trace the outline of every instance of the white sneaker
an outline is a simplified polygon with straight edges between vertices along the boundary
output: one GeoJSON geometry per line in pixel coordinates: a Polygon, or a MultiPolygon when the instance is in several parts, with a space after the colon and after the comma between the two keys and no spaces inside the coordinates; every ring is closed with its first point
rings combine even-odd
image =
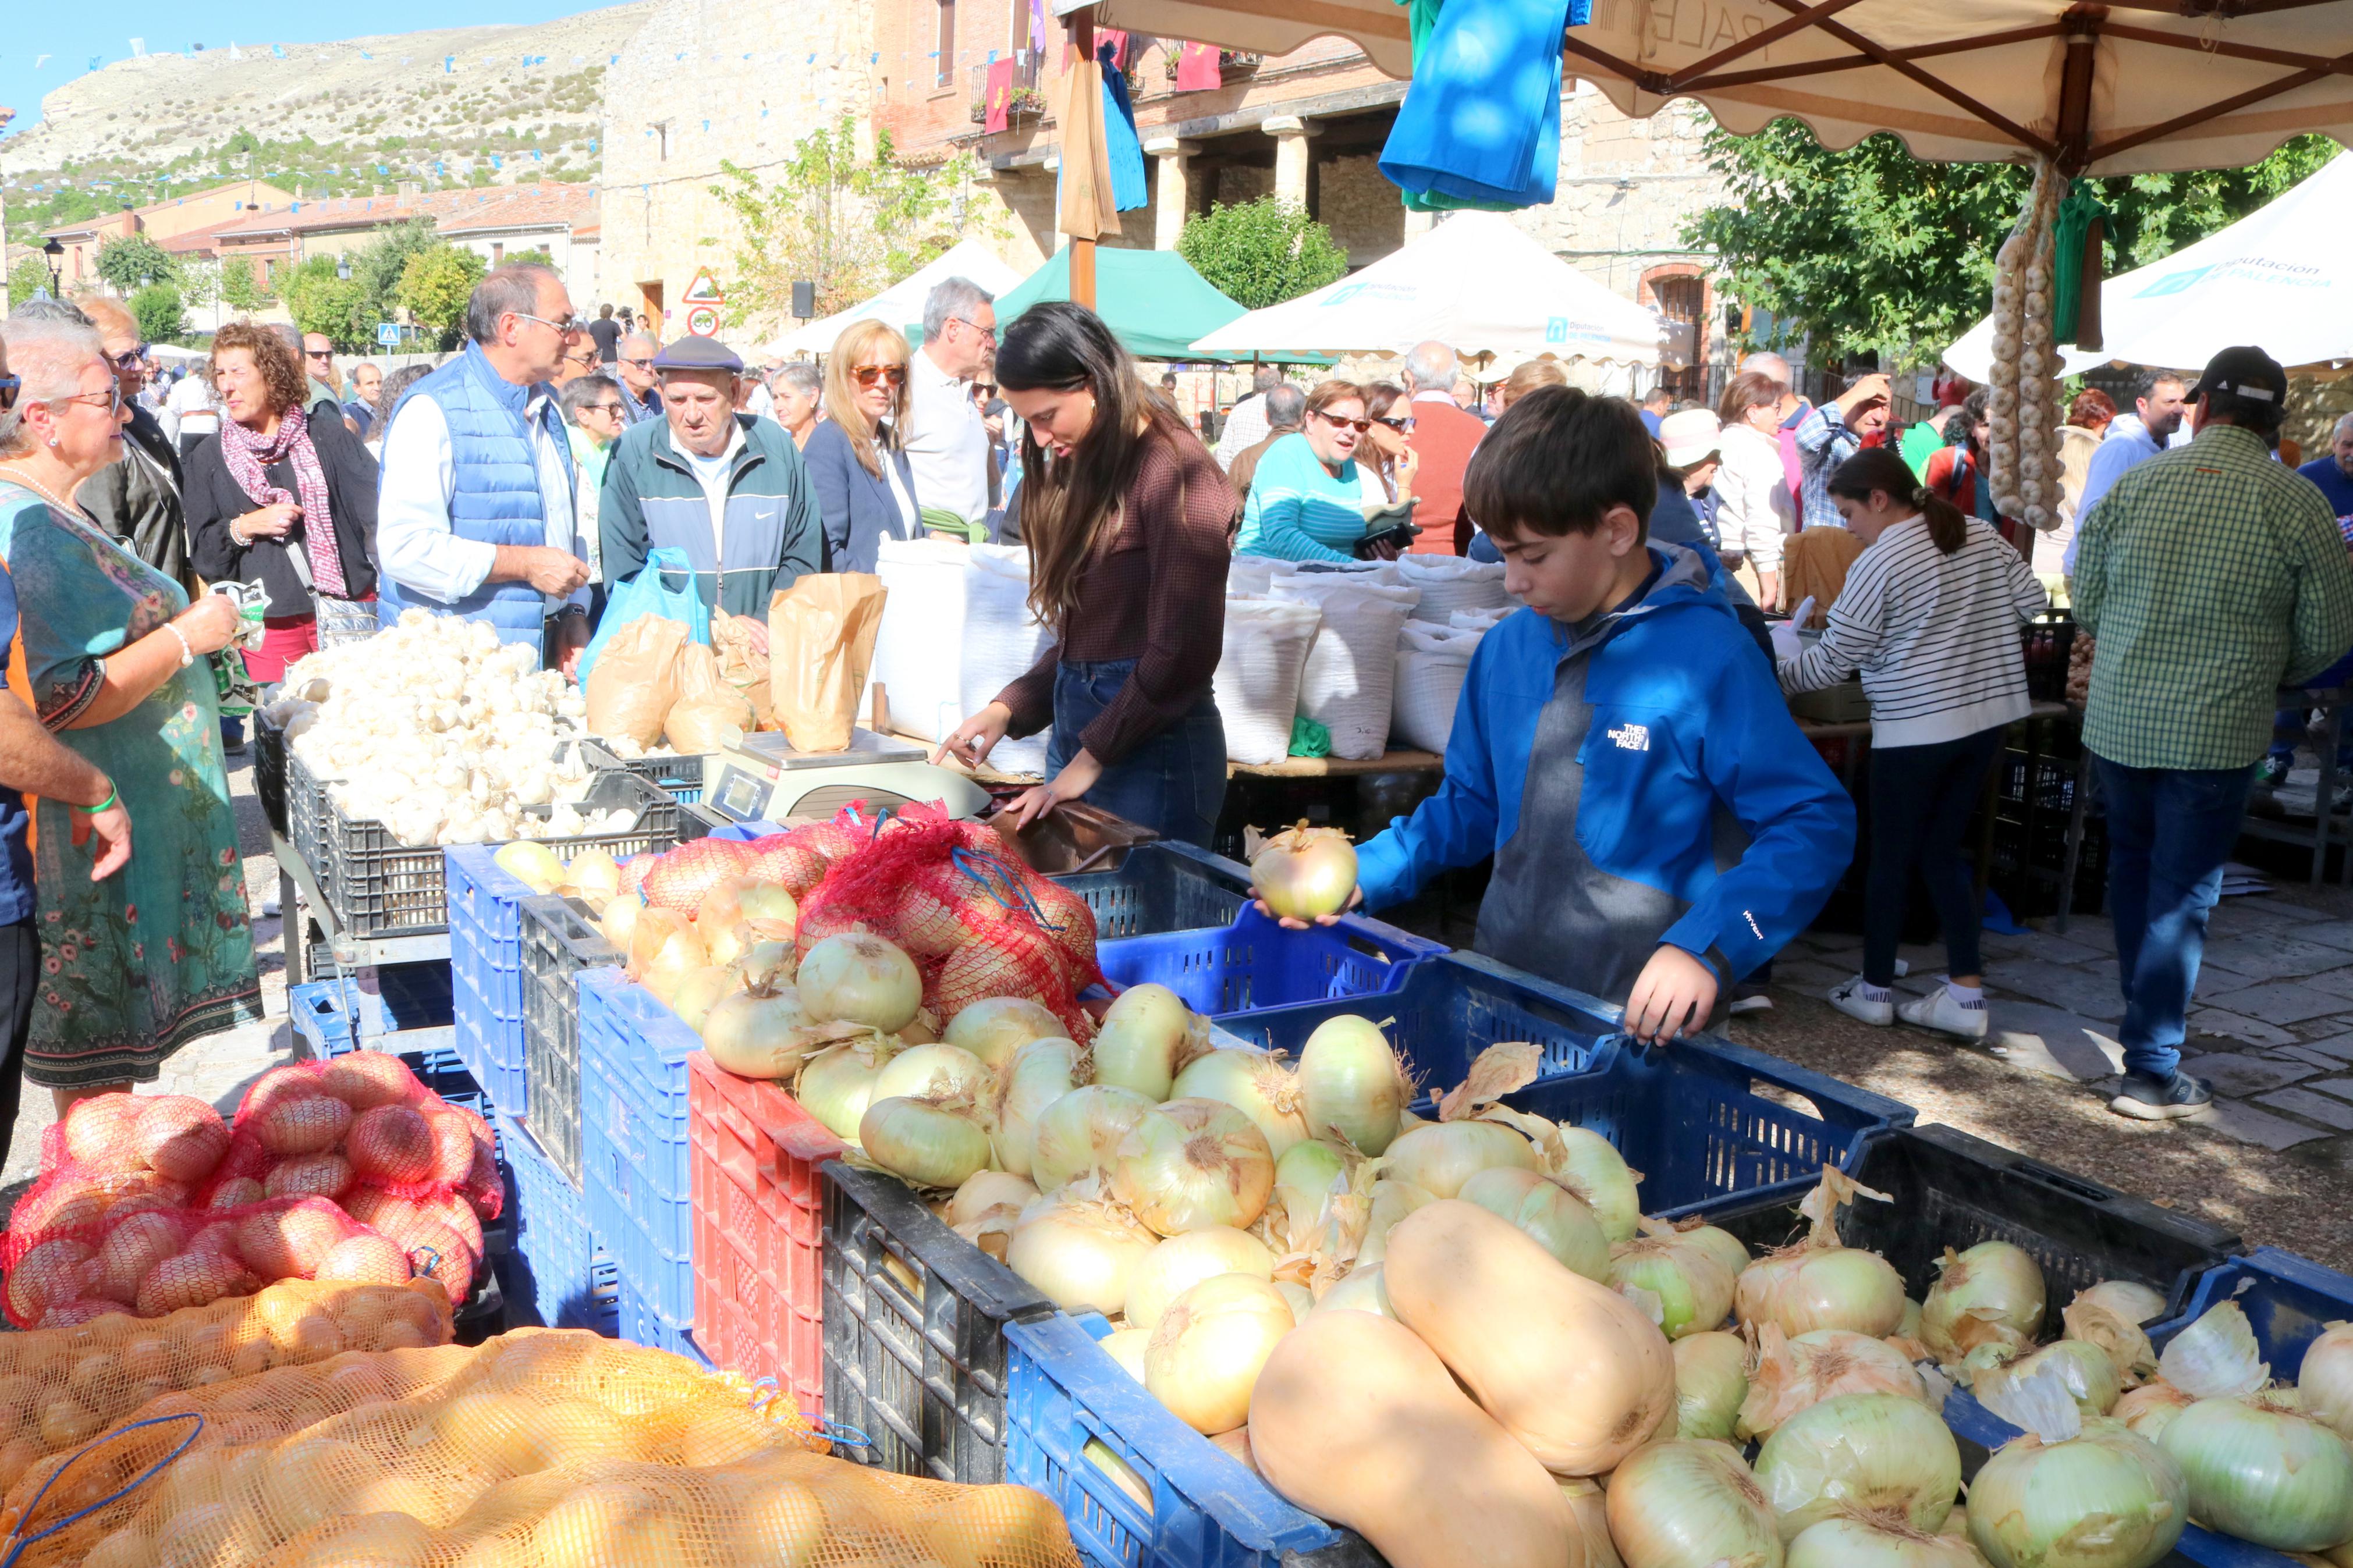
{"type": "Polygon", "coordinates": [[[1906,1024],[1970,1040],[1982,1040],[1989,1033],[1989,1009],[1967,1007],[1953,998],[1949,990],[1940,984],[1930,994],[1901,1005],[1895,1009],[1897,1016],[1906,1024]]]}
{"type": "Polygon", "coordinates": [[[1826,997],[1839,1011],[1867,1024],[1882,1026],[1891,1026],[1895,1016],[1895,1007],[1891,1000],[1871,1000],[1861,993],[1865,981],[1859,975],[1831,989],[1826,997]]]}

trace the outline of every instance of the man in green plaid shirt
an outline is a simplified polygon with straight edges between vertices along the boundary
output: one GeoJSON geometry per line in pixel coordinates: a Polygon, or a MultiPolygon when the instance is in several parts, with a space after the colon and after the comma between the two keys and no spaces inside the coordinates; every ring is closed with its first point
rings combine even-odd
{"type": "Polygon", "coordinates": [[[2275,689],[2315,676],[2353,647],[2353,568],[2331,507],[2316,486],[2274,458],[2270,446],[2284,416],[2285,372],[2261,349],[2241,346],[2215,355],[2192,392],[2194,441],[2139,463],[2122,477],[2084,521],[2073,591],[2075,616],[2097,640],[2083,736],[2098,763],[2108,816],[2111,910],[2127,1010],[2121,1033],[2126,1073],[2110,1109],[2144,1121],[2195,1115],[2211,1102],[2207,1086],[2178,1068],[2208,921],[2272,728],[2275,689]]]}

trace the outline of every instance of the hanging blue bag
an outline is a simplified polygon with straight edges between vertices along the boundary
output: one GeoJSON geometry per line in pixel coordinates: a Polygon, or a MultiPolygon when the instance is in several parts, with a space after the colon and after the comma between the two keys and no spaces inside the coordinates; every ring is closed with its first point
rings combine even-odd
{"type": "Polygon", "coordinates": [[[679,622],[689,628],[690,640],[708,647],[712,642],[709,611],[701,598],[687,554],[682,549],[665,547],[649,551],[645,566],[633,577],[611,590],[599,626],[579,660],[576,677],[584,687],[595,662],[612,636],[629,622],[649,615],[679,622]]]}

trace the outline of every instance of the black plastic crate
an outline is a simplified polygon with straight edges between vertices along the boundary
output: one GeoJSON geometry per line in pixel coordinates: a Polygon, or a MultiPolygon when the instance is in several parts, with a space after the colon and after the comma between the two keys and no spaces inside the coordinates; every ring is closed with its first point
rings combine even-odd
{"type": "MultiPolygon", "coordinates": [[[[384,823],[369,819],[353,820],[330,800],[327,806],[333,879],[326,895],[345,931],[353,936],[429,933],[448,928],[444,850],[439,847],[410,847],[399,844],[384,823]]],[[[637,826],[629,831],[544,841],[562,858],[592,847],[605,847],[617,859],[649,849],[666,849],[674,844],[679,806],[675,800],[641,779],[625,773],[596,773],[577,809],[583,813],[625,807],[638,812],[637,826]]],[[[526,808],[543,816],[553,808],[526,808]]]]}
{"type": "Polygon", "coordinates": [[[322,896],[328,893],[332,884],[332,863],[327,826],[331,806],[326,795],[326,781],[317,779],[290,744],[286,748],[285,798],[287,821],[286,838],[296,854],[310,868],[322,896]]]}
{"type": "Polygon", "coordinates": [[[1008,1364],[1005,1323],[1051,1315],[1053,1305],[1005,1266],[959,1237],[894,1178],[830,1161],[824,1165],[823,1328],[824,1408],[828,1421],[854,1427],[871,1439],[871,1462],[894,1472],[966,1484],[994,1484],[1004,1481],[1008,1364]]]}
{"type": "Polygon", "coordinates": [[[630,773],[660,788],[683,804],[699,801],[702,794],[705,759],[702,753],[652,756],[624,760],[599,741],[583,742],[583,755],[593,769],[630,773]]]}
{"type": "Polygon", "coordinates": [[[1050,879],[1078,894],[1096,914],[1099,940],[1228,926],[1252,896],[1250,869],[1242,864],[1187,845],[1161,840],[1131,847],[1117,869],[1053,876],[1050,879]]]}
{"type": "Polygon", "coordinates": [[[282,731],[269,721],[264,710],[256,709],[252,715],[254,724],[251,754],[255,793],[269,827],[282,837],[288,834],[287,785],[287,745],[282,731]]]}
{"type": "Polygon", "coordinates": [[[2031,753],[2015,747],[2005,752],[1999,799],[2006,816],[2017,817],[2029,811],[2041,816],[2064,818],[2072,810],[2077,782],[2076,760],[2031,753]]]}
{"type": "Polygon", "coordinates": [[[2048,611],[2021,627],[2021,640],[2029,697],[2033,701],[2064,702],[2067,699],[2066,687],[2076,623],[2067,611],[2048,611]]]}
{"type": "Polygon", "coordinates": [[[576,1187],[581,1178],[580,1086],[577,973],[584,968],[618,966],[627,956],[603,938],[586,904],[575,899],[545,895],[519,902],[528,1119],[548,1157],[576,1187]]]}
{"type": "MultiPolygon", "coordinates": [[[[2022,1247],[2042,1266],[2051,1315],[2082,1290],[2104,1279],[2135,1280],[2166,1295],[2169,1316],[2179,1311],[2200,1276],[2242,1249],[2238,1235],[2205,1221],[2167,1210],[1945,1125],[1894,1129],[1873,1137],[1847,1171],[1861,1185],[1888,1194],[1889,1203],[1862,1197],[1840,1211],[1839,1233],[1847,1245],[1878,1251],[1902,1274],[1910,1298],[1921,1300],[1939,1276],[1936,1266],[1947,1247],[1959,1252],[1984,1241],[2003,1240],[2022,1247]]],[[[1808,1226],[1786,1191],[1772,1197],[1736,1196],[1694,1210],[1739,1237],[1754,1252],[1801,1238],[1808,1226]]]]}

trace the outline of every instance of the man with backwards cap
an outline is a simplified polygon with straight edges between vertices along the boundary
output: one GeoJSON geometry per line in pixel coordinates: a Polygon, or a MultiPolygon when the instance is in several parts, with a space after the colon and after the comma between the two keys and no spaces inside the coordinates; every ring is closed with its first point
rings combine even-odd
{"type": "Polygon", "coordinates": [[[704,605],[751,619],[755,641],[764,646],[770,597],[802,575],[826,570],[821,521],[799,450],[781,425],[735,411],[735,386],[743,363],[733,353],[710,337],[686,336],[662,349],[654,360],[662,415],[630,426],[616,443],[607,466],[599,506],[602,564],[608,582],[617,586],[643,569],[650,550],[668,547],[685,552],[704,605]]]}

